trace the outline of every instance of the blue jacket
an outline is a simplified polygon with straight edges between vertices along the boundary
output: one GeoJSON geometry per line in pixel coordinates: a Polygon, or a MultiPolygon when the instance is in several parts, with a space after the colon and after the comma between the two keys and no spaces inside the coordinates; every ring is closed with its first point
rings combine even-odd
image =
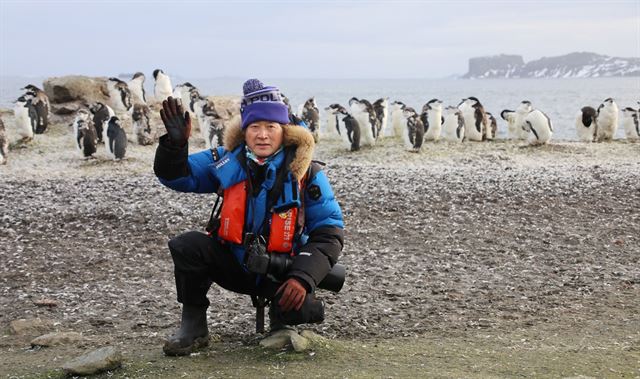
{"type": "MultiPolygon", "coordinates": [[[[311,291],[326,275],[337,261],[343,246],[343,220],[340,206],[335,198],[327,177],[324,172],[318,169],[318,163],[312,162],[307,168],[310,173],[306,180],[305,187],[300,195],[292,188],[297,185],[296,177],[289,169],[283,185],[281,194],[271,208],[278,212],[304,204],[304,227],[302,233],[294,242],[294,260],[288,275],[302,280],[311,291]]],[[[186,156],[188,150],[186,146],[181,149],[175,149],[170,146],[167,139],[163,136],[156,152],[154,167],[156,174],[163,185],[180,192],[209,193],[216,193],[240,182],[248,179],[247,175],[254,175],[245,159],[245,145],[242,143],[230,151],[222,147],[216,148],[219,159],[215,160],[211,150],[206,150],[186,156]]],[[[271,214],[267,209],[268,193],[273,187],[278,169],[285,165],[288,149],[280,151],[265,167],[264,179],[254,193],[248,193],[245,220],[245,232],[259,233],[266,220],[270,219],[271,214]]],[[[232,245],[232,251],[241,265],[244,260],[244,247],[240,245],[232,245]]],[[[299,159],[298,154],[296,150],[294,160],[299,159]]]]}

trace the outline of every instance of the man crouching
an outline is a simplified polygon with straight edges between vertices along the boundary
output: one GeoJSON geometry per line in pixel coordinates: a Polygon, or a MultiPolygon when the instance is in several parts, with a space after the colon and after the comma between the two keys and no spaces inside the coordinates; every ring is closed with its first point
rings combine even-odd
{"type": "Polygon", "coordinates": [[[179,192],[218,193],[223,197],[222,205],[214,211],[208,234],[196,231],[188,232],[169,240],[169,248],[174,263],[177,300],[183,305],[180,329],[167,339],[163,349],[166,355],[186,355],[209,344],[206,309],[210,304],[206,295],[213,282],[226,289],[269,301],[270,331],[274,331],[290,325],[319,322],[324,320],[324,304],[314,296],[315,290],[335,265],[343,247],[343,222],[341,210],[326,176],[318,163],[312,161],[314,138],[304,126],[291,124],[287,108],[277,87],[265,86],[255,78],[244,83],[241,110],[241,121],[225,129],[224,146],[188,155],[188,145],[191,123],[188,113],[183,111],[181,104],[171,97],[164,101],[161,117],[168,133],[160,138],[153,169],[162,184],[179,192]]]}

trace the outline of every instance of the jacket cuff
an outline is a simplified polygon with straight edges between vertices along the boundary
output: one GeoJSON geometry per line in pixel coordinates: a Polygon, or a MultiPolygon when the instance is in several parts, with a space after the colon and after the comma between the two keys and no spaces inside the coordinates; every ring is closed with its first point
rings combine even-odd
{"type": "Polygon", "coordinates": [[[167,180],[172,180],[183,177],[189,176],[190,172],[188,162],[188,142],[184,147],[178,148],[175,147],[170,144],[167,133],[160,137],[159,144],[156,150],[156,153],[154,161],[154,171],[157,177],[167,180]]]}

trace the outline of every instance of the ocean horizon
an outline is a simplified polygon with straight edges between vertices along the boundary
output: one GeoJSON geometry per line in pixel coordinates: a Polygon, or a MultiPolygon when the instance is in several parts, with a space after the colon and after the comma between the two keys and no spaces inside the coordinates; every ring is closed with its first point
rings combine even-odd
{"type": "MultiPolygon", "coordinates": [[[[554,128],[553,140],[576,140],[575,117],[583,106],[590,106],[597,108],[605,98],[613,98],[620,109],[627,107],[638,109],[640,98],[640,77],[536,79],[468,79],[447,78],[435,79],[368,79],[270,78],[261,78],[265,84],[277,86],[290,100],[294,111],[310,97],[315,97],[321,112],[321,120],[325,119],[324,108],[335,102],[347,107],[350,97],[364,98],[372,102],[381,97],[387,97],[390,103],[398,100],[418,110],[428,101],[435,98],[443,100],[443,106],[458,105],[463,98],[474,96],[480,100],[486,111],[491,112],[498,121],[498,138],[506,136],[506,122],[500,118],[500,112],[505,109],[515,109],[521,101],[527,100],[550,117],[554,128]]],[[[240,95],[244,77],[203,78],[171,77],[173,86],[189,81],[198,88],[202,95],[240,95]]],[[[44,77],[1,76],[0,81],[0,108],[13,109],[13,102],[24,92],[20,89],[30,83],[42,87],[44,77]]],[[[145,84],[146,93],[153,94],[153,76],[148,72],[145,84]]],[[[616,138],[625,138],[620,116],[620,120],[616,138]]],[[[120,76],[125,81],[131,78],[120,76]]]]}

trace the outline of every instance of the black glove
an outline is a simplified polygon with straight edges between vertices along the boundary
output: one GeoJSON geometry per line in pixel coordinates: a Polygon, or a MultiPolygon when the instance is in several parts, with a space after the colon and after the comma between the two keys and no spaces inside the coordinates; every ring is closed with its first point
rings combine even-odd
{"type": "Polygon", "coordinates": [[[191,120],[188,112],[183,112],[182,103],[172,97],[169,97],[162,102],[163,109],[160,112],[161,117],[166,129],[171,145],[177,148],[181,148],[185,146],[190,135],[191,127],[191,120]]]}

